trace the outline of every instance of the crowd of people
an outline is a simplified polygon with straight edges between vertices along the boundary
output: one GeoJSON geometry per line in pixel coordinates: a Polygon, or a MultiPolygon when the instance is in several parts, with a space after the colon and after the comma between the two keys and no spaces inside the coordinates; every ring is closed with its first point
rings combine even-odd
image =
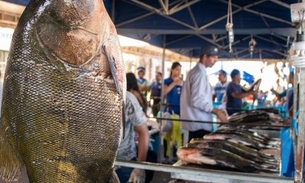
{"type": "MultiPolygon", "coordinates": [[[[181,74],[182,65],[178,62],[172,63],[169,77],[163,80],[163,73],[156,71],[155,80],[150,84],[145,78],[145,68],[140,66],[137,70],[137,76],[133,73],[126,73],[127,83],[127,91],[125,107],[125,135],[121,142],[118,153],[117,159],[122,160],[147,161],[155,162],[157,154],[149,150],[149,135],[147,123],[147,109],[151,106],[153,116],[156,117],[160,111],[180,116],[181,128],[188,132],[188,140],[195,138],[201,138],[206,134],[213,132],[213,118],[217,118],[219,122],[227,122],[230,115],[243,110],[243,99],[252,95],[262,99],[265,94],[251,86],[247,91],[241,85],[241,75],[239,70],[235,69],[230,73],[231,81],[227,80],[227,72],[221,69],[218,73],[219,82],[213,87],[211,86],[207,72],[207,68],[213,67],[218,58],[219,50],[214,46],[206,46],[201,49],[200,56],[197,64],[188,73],[184,81],[181,74]],[[214,104],[221,104],[221,107],[214,104]],[[151,101],[147,101],[149,97],[151,101]]],[[[121,182],[149,182],[152,178],[153,172],[135,168],[121,167],[117,167],[116,172],[121,182]]],[[[285,95],[285,93],[277,93],[273,91],[279,99],[285,95]]],[[[164,150],[168,149],[166,146],[166,141],[164,141],[164,150]]],[[[291,108],[291,102],[287,105],[291,108]]],[[[165,158],[168,153],[164,153],[165,158]]]]}

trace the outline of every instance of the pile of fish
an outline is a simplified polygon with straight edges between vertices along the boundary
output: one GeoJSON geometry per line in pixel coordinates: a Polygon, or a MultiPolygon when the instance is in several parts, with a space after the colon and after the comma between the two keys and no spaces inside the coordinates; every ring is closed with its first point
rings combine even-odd
{"type": "Polygon", "coordinates": [[[253,173],[255,172],[278,173],[280,165],[280,159],[274,154],[266,151],[267,149],[273,151],[278,152],[280,145],[279,140],[269,138],[247,130],[236,130],[223,130],[213,133],[205,135],[203,138],[192,139],[188,144],[178,149],[177,155],[183,164],[191,164],[208,165],[217,169],[218,168],[237,171],[253,173]]]}
{"type": "Polygon", "coordinates": [[[232,114],[228,119],[229,122],[228,125],[223,125],[220,127],[224,128],[228,126],[233,126],[237,128],[243,128],[247,129],[252,128],[257,128],[262,129],[280,127],[285,126],[285,121],[282,117],[278,110],[271,108],[263,108],[259,109],[247,110],[232,114]]]}

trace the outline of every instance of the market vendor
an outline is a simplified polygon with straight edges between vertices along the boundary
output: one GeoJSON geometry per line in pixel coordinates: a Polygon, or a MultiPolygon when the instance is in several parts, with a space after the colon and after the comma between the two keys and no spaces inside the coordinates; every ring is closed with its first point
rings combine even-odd
{"type": "MultiPolygon", "coordinates": [[[[133,93],[140,92],[137,84],[135,75],[132,73],[126,73],[127,83],[127,87],[125,107],[125,115],[126,115],[124,123],[124,138],[122,138],[119,147],[116,160],[141,161],[147,161],[147,156],[149,140],[149,134],[147,124],[146,125],[147,119],[145,113],[137,97],[133,93]],[[137,133],[137,145],[136,147],[135,133],[137,133]]],[[[130,182],[135,182],[144,183],[146,178],[146,174],[145,170],[136,168],[126,167],[117,167],[116,172],[121,183],[125,183],[130,182]]]]}
{"type": "MultiPolygon", "coordinates": [[[[196,120],[212,122],[213,120],[213,114],[215,114],[221,122],[226,122],[227,120],[226,114],[223,110],[213,107],[212,94],[212,89],[208,79],[207,70],[208,67],[212,67],[217,60],[219,53],[217,47],[213,46],[206,46],[201,49],[201,54],[198,62],[196,66],[192,69],[189,72],[184,83],[182,92],[181,96],[180,109],[181,119],[190,120],[196,120]]],[[[182,122],[182,129],[189,131],[189,141],[193,138],[201,138],[205,135],[212,132],[213,127],[213,123],[185,122],[182,122]]]]}
{"type": "Polygon", "coordinates": [[[214,102],[216,98],[216,103],[222,103],[223,97],[226,91],[227,85],[230,83],[227,80],[227,75],[226,71],[222,70],[220,70],[218,74],[218,76],[219,82],[217,83],[216,84],[213,91],[214,92],[213,95],[213,100],[214,102]]]}
{"type": "Polygon", "coordinates": [[[230,75],[232,80],[227,87],[226,92],[227,99],[226,108],[228,115],[231,115],[242,110],[242,99],[246,97],[251,95],[255,95],[257,92],[258,91],[254,91],[253,88],[250,89],[246,91],[241,87],[240,82],[241,80],[240,71],[236,69],[234,69],[231,73],[230,75]]]}
{"type": "Polygon", "coordinates": [[[288,83],[292,86],[286,90],[282,91],[284,92],[278,93],[277,91],[272,88],[271,91],[272,92],[275,94],[278,100],[282,100],[281,99],[286,97],[285,106],[285,111],[286,109],[288,113],[288,117],[293,117],[293,106],[294,88],[294,72],[290,72],[288,78],[288,83]]]}

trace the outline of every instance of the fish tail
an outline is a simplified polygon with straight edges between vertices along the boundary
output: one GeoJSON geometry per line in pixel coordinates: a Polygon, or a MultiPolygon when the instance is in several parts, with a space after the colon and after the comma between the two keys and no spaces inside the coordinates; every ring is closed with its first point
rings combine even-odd
{"type": "Polygon", "coordinates": [[[11,145],[8,140],[6,136],[3,128],[1,126],[0,131],[0,178],[1,178],[6,181],[17,181],[20,176],[21,172],[21,168],[23,165],[23,164],[18,155],[18,154],[11,145]]]}

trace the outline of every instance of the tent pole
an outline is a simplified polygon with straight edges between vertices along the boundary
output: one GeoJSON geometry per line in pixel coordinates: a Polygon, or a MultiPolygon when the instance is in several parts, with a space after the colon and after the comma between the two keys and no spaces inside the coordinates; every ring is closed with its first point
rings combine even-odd
{"type": "MultiPolygon", "coordinates": [[[[161,92],[160,109],[161,113],[163,109],[164,97],[164,87],[165,71],[165,61],[166,45],[166,37],[167,36],[163,35],[163,40],[162,38],[163,43],[162,44],[163,48],[162,57],[162,66],[161,64],[162,70],[162,77],[161,84],[162,82],[161,92]]],[[[164,147],[163,150],[164,151],[159,151],[158,161],[161,162],[164,157],[163,158],[164,153],[161,153],[165,151],[164,147]]],[[[163,140],[162,133],[160,130],[160,137],[160,141],[159,145],[160,145],[159,149],[161,149],[163,145],[163,140]]],[[[160,128],[162,125],[162,120],[160,120],[160,128]]]]}

